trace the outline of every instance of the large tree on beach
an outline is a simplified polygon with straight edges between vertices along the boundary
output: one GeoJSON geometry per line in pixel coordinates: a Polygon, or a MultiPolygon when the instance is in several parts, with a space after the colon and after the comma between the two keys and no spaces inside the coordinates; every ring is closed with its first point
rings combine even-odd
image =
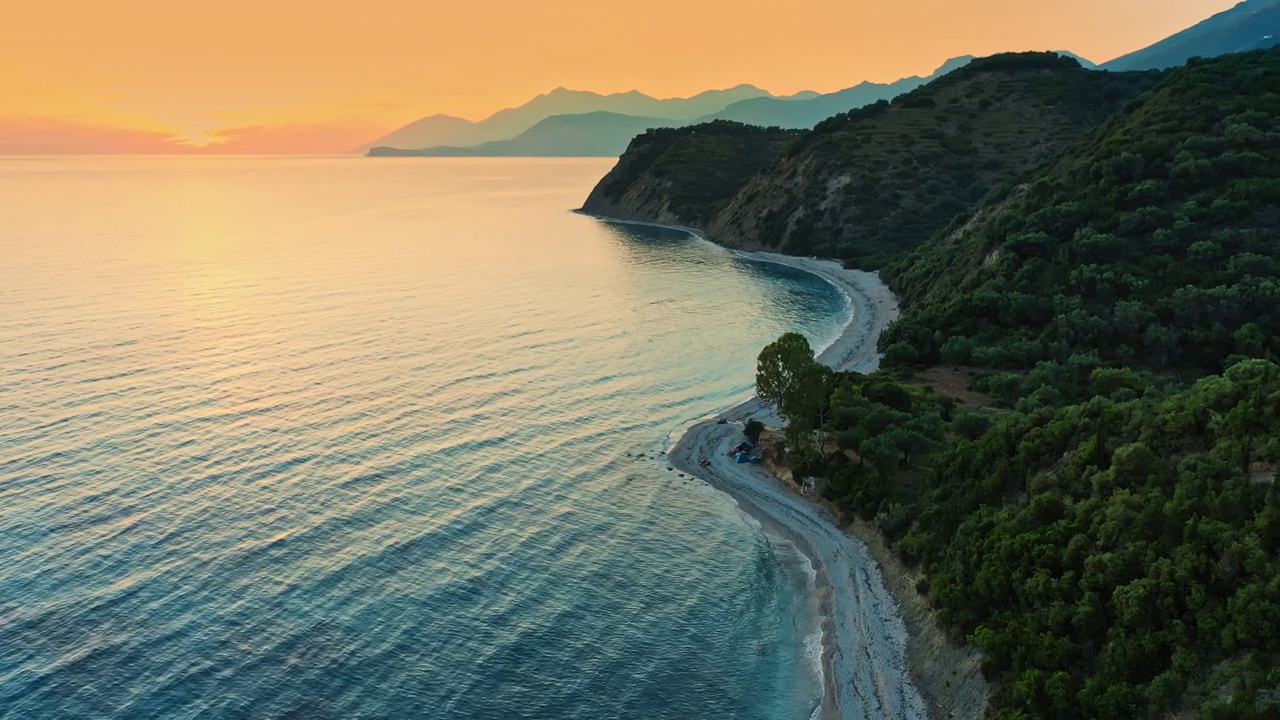
{"type": "Polygon", "coordinates": [[[775,404],[780,414],[790,425],[802,430],[813,430],[822,426],[826,419],[834,376],[832,369],[815,360],[813,352],[806,338],[798,333],[787,333],[763,349],[758,358],[756,380],[757,394],[766,401],[775,404]]]}
{"type": "Polygon", "coordinates": [[[756,379],[756,391],[762,399],[775,405],[783,416],[789,419],[801,409],[808,384],[812,383],[813,366],[817,364],[808,341],[803,335],[796,333],[787,333],[763,349],[758,357],[756,379]]]}

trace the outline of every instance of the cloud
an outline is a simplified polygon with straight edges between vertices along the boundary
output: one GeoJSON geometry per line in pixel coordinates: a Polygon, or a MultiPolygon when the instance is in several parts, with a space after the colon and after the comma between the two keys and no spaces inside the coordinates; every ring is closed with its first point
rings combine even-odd
{"type": "Polygon", "coordinates": [[[0,155],[121,154],[328,154],[343,153],[377,135],[380,129],[355,121],[338,120],[307,123],[262,124],[222,127],[182,136],[166,132],[118,126],[73,118],[49,117],[26,115],[0,115],[0,155]],[[192,144],[192,138],[209,144],[192,144]]]}
{"type": "Polygon", "coordinates": [[[258,124],[215,129],[204,132],[215,141],[206,147],[200,148],[200,152],[223,154],[328,154],[349,152],[350,148],[377,136],[377,130],[364,123],[340,120],[310,123],[287,123],[275,125],[258,124]]]}
{"type": "Polygon", "coordinates": [[[166,154],[190,152],[190,148],[180,144],[170,133],[133,128],[121,127],[70,118],[32,116],[28,115],[1,115],[0,120],[0,155],[31,154],[166,154]]]}

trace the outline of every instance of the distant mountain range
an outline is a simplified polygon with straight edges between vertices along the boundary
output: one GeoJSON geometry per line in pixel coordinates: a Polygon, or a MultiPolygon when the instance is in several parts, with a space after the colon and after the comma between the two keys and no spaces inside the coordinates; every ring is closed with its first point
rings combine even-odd
{"type": "Polygon", "coordinates": [[[969,63],[974,56],[964,56],[948,60],[928,77],[913,76],[890,83],[863,82],[855,86],[828,94],[806,93],[803,99],[794,96],[785,98],[761,97],[738,101],[713,114],[699,118],[696,122],[700,123],[715,120],[728,120],[764,127],[780,127],[786,129],[807,129],[830,116],[882,100],[888,100],[910,91],[969,63]]]}
{"type": "Polygon", "coordinates": [[[744,84],[729,89],[707,91],[689,98],[658,99],[636,91],[606,95],[560,88],[538,96],[521,106],[500,111],[484,120],[477,122],[446,115],[436,115],[422,118],[357,149],[361,153],[380,146],[396,148],[428,148],[436,146],[467,146],[512,139],[549,117],[599,112],[661,119],[665,121],[693,121],[742,100],[774,97],[762,89],[744,84]]]}
{"type": "Polygon", "coordinates": [[[668,119],[635,116],[603,111],[584,113],[552,116],[544,119],[510,140],[491,141],[468,147],[440,146],[421,149],[401,149],[389,147],[375,147],[368,152],[370,156],[503,157],[608,157],[621,155],[631,138],[651,128],[674,124],[668,119]]]}
{"type": "Polygon", "coordinates": [[[808,128],[831,115],[906,93],[970,62],[972,55],[949,60],[928,77],[914,76],[885,84],[867,82],[829,94],[807,91],[788,96],[775,96],[750,85],[705,92],[688,99],[658,100],[638,92],[608,95],[558,89],[517,108],[504,110],[478,123],[441,115],[423,118],[365,147],[372,156],[620,156],[632,137],[653,127],[680,127],[724,119],[755,125],[799,129],[808,128]],[[499,135],[527,122],[527,126],[502,139],[476,141],[475,137],[499,135]],[[559,110],[550,116],[541,116],[552,108],[559,110]],[[433,141],[420,145],[429,136],[433,141]]]}
{"type": "Polygon", "coordinates": [[[1183,65],[1191,56],[1212,57],[1226,54],[1266,48],[1280,44],[1280,0],[1247,0],[1190,28],[1148,47],[1115,59],[1102,65],[1102,69],[1119,71],[1132,70],[1163,69],[1183,65]]]}
{"type": "MultiPolygon", "coordinates": [[[[972,55],[950,59],[928,77],[913,76],[889,83],[864,82],[844,90],[823,94],[809,91],[778,97],[751,85],[704,92],[689,98],[658,99],[636,91],[607,95],[559,88],[518,107],[503,110],[480,122],[444,115],[424,117],[356,150],[376,156],[618,156],[625,150],[631,138],[651,128],[688,126],[718,120],[728,120],[756,126],[806,129],[831,116],[905,94],[971,62],[972,55]]],[[[1280,0],[1249,0],[1146,48],[1105,63],[1100,69],[1115,71],[1162,69],[1183,64],[1192,56],[1210,57],[1280,44],[1280,0]]],[[[1088,70],[1100,67],[1067,51],[1056,54],[1072,57],[1088,70]]]]}

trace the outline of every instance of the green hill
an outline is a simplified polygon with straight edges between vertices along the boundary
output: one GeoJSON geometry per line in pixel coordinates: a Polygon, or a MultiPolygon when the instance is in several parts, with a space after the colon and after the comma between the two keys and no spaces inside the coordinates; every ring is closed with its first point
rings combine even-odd
{"type": "Polygon", "coordinates": [[[894,263],[886,275],[908,303],[908,310],[885,342],[907,341],[920,360],[966,363],[977,357],[984,365],[1026,368],[1043,359],[1063,360],[1079,350],[1095,351],[1104,359],[1157,370],[1220,371],[1235,353],[1279,352],[1276,308],[1280,306],[1280,102],[1280,51],[1266,51],[1191,64],[1133,103],[1029,181],[1013,184],[958,220],[936,240],[894,263]],[[946,334],[945,342],[934,342],[935,330],[946,334]],[[954,351],[971,343],[972,353],[954,351]]]}
{"type": "Polygon", "coordinates": [[[777,159],[788,144],[800,136],[802,131],[762,128],[719,120],[688,128],[651,130],[635,138],[612,171],[598,183],[583,206],[585,211],[604,216],[688,226],[704,226],[732,197],[750,177],[777,159]]]}
{"type": "Polygon", "coordinates": [[[1279,48],[1192,62],[1168,73],[1087,72],[1069,60],[1038,53],[985,58],[900,98],[831,118],[808,133],[734,125],[658,131],[637,139],[592,194],[585,209],[617,208],[636,218],[701,227],[725,244],[884,261],[884,276],[904,301],[904,313],[880,339],[886,369],[869,377],[815,368],[801,336],[785,336],[762,353],[757,385],[789,421],[778,451],[797,477],[818,477],[825,498],[878,526],[901,558],[923,572],[918,586],[951,636],[982,649],[995,718],[1280,718],[1280,217],[1280,52],[1279,48]]]}
{"type": "Polygon", "coordinates": [[[982,648],[995,718],[1280,718],[1280,406],[1280,48],[1189,63],[1049,162],[994,191],[923,245],[891,262],[884,275],[904,299],[904,314],[881,339],[887,369],[873,376],[793,370],[787,377],[806,378],[789,409],[786,456],[798,476],[823,477],[823,493],[839,507],[874,521],[906,562],[918,565],[925,575],[918,585],[951,635],[982,648]]]}
{"type": "MultiPolygon", "coordinates": [[[[715,197],[716,206],[668,202],[685,193],[679,182],[699,182],[696,172],[660,183],[644,174],[644,165],[624,157],[583,207],[588,213],[625,204],[631,216],[700,227],[714,240],[737,247],[862,259],[917,246],[1000,182],[1033,168],[1076,140],[1159,79],[1156,73],[1101,73],[1084,70],[1075,60],[1052,53],[1005,54],[977,60],[903,96],[830,118],[789,144],[786,152],[746,179],[727,202],[715,197]]],[[[684,155],[694,151],[677,132],[658,139],[684,155]]],[[[690,164],[718,173],[715,155],[690,164]]],[[[645,152],[662,152],[650,142],[645,152]]]]}

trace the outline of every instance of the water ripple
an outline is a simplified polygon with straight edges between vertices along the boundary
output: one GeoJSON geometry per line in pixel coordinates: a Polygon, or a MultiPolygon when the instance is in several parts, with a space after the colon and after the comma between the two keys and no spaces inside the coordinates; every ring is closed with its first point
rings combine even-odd
{"type": "Polygon", "coordinates": [[[0,218],[0,558],[0,718],[139,717],[775,718],[807,713],[816,694],[803,646],[806,580],[720,494],[668,471],[657,454],[673,428],[746,392],[759,346],[796,327],[818,339],[832,330],[843,301],[816,278],[748,263],[683,235],[615,227],[568,213],[608,164],[592,161],[366,161],[211,159],[73,159],[5,164],[0,218]]]}

